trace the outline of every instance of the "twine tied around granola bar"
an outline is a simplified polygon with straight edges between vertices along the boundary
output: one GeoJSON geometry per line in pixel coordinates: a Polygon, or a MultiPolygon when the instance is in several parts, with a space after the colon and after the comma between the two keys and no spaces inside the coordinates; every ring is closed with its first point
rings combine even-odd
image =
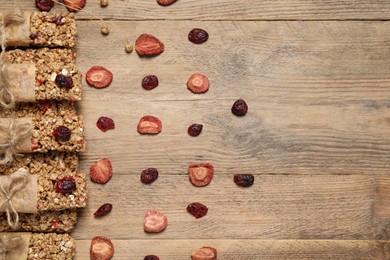
{"type": "Polygon", "coordinates": [[[19,222],[19,216],[17,211],[14,206],[13,201],[13,197],[24,188],[30,181],[31,176],[26,168],[21,168],[16,172],[7,177],[8,180],[0,183],[0,193],[2,196],[3,200],[0,205],[0,208],[5,208],[8,224],[12,229],[17,229],[19,222]]]}
{"type": "Polygon", "coordinates": [[[19,9],[15,9],[17,10],[11,10],[6,13],[5,13],[0,22],[0,43],[2,51],[0,54],[0,61],[1,61],[5,52],[7,39],[6,31],[6,27],[12,24],[16,24],[23,23],[26,19],[25,15],[23,11],[19,9]]]}
{"type": "Polygon", "coordinates": [[[0,66],[0,106],[4,107],[5,108],[13,108],[15,104],[15,99],[13,94],[10,89],[10,85],[11,87],[13,83],[11,80],[9,76],[7,63],[1,61],[0,66]]]}
{"type": "Polygon", "coordinates": [[[20,118],[14,119],[6,118],[2,118],[0,121],[0,154],[2,154],[4,158],[0,158],[0,164],[2,165],[7,164],[13,161],[15,157],[20,157],[23,155],[20,153],[26,153],[31,152],[32,121],[31,118],[20,118]]]}
{"type": "Polygon", "coordinates": [[[13,260],[26,259],[28,252],[29,243],[31,235],[31,233],[27,232],[7,233],[5,232],[1,234],[0,239],[0,259],[9,260],[13,260]]]}

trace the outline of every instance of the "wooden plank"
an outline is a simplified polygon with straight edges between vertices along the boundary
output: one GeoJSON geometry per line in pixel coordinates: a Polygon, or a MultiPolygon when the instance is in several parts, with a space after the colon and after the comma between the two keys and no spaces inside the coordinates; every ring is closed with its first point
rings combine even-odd
{"type": "Polygon", "coordinates": [[[148,240],[165,239],[330,239],[390,239],[389,215],[380,214],[390,202],[390,191],[377,188],[389,182],[390,177],[386,176],[351,175],[339,176],[302,175],[292,176],[274,175],[256,176],[255,183],[251,188],[240,188],[233,183],[232,175],[217,170],[212,181],[208,186],[200,188],[192,186],[186,175],[166,175],[163,171],[156,182],[150,185],[141,184],[138,172],[129,171],[125,174],[117,174],[114,164],[114,177],[105,185],[89,184],[89,206],[79,214],[78,226],[72,234],[76,239],[83,240],[90,239],[91,235],[105,235],[115,239],[144,239],[148,240]],[[150,209],[160,210],[167,215],[169,224],[166,230],[158,234],[148,234],[143,231],[143,216],[150,209]],[[186,211],[187,204],[199,201],[210,208],[205,218],[196,219],[186,211]],[[95,219],[92,214],[102,203],[113,203],[113,211],[103,218],[95,219]],[[380,204],[376,201],[381,197],[380,204]]]}
{"type": "MultiPolygon", "coordinates": [[[[349,20],[353,19],[358,20],[366,19],[371,20],[375,19],[382,20],[390,18],[390,3],[386,0],[370,0],[366,1],[346,0],[309,1],[301,0],[276,0],[272,1],[264,0],[239,0],[215,0],[211,1],[207,0],[180,0],[171,6],[167,7],[163,7],[158,5],[155,0],[146,1],[144,0],[124,0],[120,1],[112,0],[107,8],[101,8],[98,1],[88,1],[84,13],[80,12],[79,19],[95,19],[98,17],[106,19],[127,20],[218,20],[349,20]]],[[[11,1],[3,1],[2,5],[2,9],[7,9],[18,8],[35,10],[34,1],[18,0],[11,1]]],[[[57,4],[57,10],[64,9],[57,4]]]]}
{"type": "Polygon", "coordinates": [[[107,156],[113,160],[117,173],[138,172],[142,167],[155,166],[165,174],[184,174],[188,164],[197,161],[209,161],[215,164],[218,171],[230,174],[238,172],[250,172],[256,174],[387,174],[390,166],[390,80],[388,70],[390,63],[390,26],[387,22],[198,22],[199,26],[207,29],[211,35],[209,41],[203,45],[194,45],[186,39],[188,31],[195,24],[191,21],[175,22],[115,22],[109,37],[101,36],[98,26],[90,22],[80,21],[79,26],[79,43],[77,47],[77,64],[85,73],[91,65],[103,65],[114,73],[114,81],[109,88],[98,90],[85,86],[85,95],[79,111],[85,117],[88,146],[86,153],[82,154],[83,169],[88,170],[89,165],[100,157],[107,156]],[[123,49],[124,40],[122,34],[114,29],[123,28],[133,41],[140,33],[153,33],[165,43],[166,51],[160,56],[148,59],[140,58],[134,53],[127,55],[123,49]],[[135,129],[140,117],[148,114],[159,116],[163,123],[163,132],[156,136],[140,136],[135,129]],[[185,85],[189,75],[198,71],[205,73],[211,81],[211,88],[205,95],[195,95],[188,91],[185,85]],[[249,103],[249,114],[239,119],[231,114],[230,107],[237,98],[243,98],[249,103]],[[103,133],[95,127],[96,120],[103,115],[113,117],[117,126],[115,130],[103,133]],[[160,79],[160,86],[152,91],[144,91],[139,84],[146,74],[156,74],[160,79]],[[196,138],[189,137],[186,132],[187,126],[195,122],[204,124],[203,134],[196,138]]]}
{"type": "MultiPolygon", "coordinates": [[[[390,255],[389,242],[375,241],[348,241],[310,240],[306,241],[298,240],[281,240],[277,241],[269,240],[255,240],[251,239],[243,240],[203,240],[118,240],[114,240],[115,250],[114,259],[141,259],[148,254],[157,254],[162,260],[167,259],[190,259],[191,251],[195,248],[203,246],[212,246],[218,249],[218,259],[231,260],[256,260],[254,259],[271,260],[288,259],[295,260],[329,259],[336,260],[370,260],[375,259],[382,260],[389,259],[390,255]]],[[[88,259],[89,255],[89,251],[90,241],[85,240],[76,241],[77,251],[76,260],[84,259],[88,259]]]]}

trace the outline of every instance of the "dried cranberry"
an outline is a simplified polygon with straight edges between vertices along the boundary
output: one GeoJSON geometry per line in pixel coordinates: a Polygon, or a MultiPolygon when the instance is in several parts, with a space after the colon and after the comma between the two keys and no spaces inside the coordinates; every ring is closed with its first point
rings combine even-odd
{"type": "Polygon", "coordinates": [[[208,208],[204,205],[200,203],[196,202],[192,203],[187,206],[187,211],[191,214],[198,219],[199,218],[201,218],[207,214],[208,210],[208,208]]]}
{"type": "Polygon", "coordinates": [[[200,134],[202,131],[203,125],[201,124],[193,124],[188,127],[188,131],[187,131],[189,135],[194,137],[200,135],[200,134]]]}
{"type": "Polygon", "coordinates": [[[189,41],[190,41],[196,44],[200,44],[205,42],[207,41],[209,37],[208,33],[204,30],[199,28],[194,28],[189,32],[188,37],[189,41]]]}
{"type": "Polygon", "coordinates": [[[111,129],[115,129],[115,124],[112,118],[102,116],[102,117],[99,118],[96,124],[99,129],[104,132],[105,132],[111,129]]]}
{"type": "Polygon", "coordinates": [[[147,75],[149,76],[145,76],[142,81],[142,87],[147,90],[151,90],[155,88],[159,85],[158,77],[154,75],[147,75]]]}
{"type": "Polygon", "coordinates": [[[98,208],[98,209],[94,214],[95,217],[98,217],[103,216],[109,213],[112,209],[112,204],[108,203],[104,204],[98,208]]]}
{"type": "Polygon", "coordinates": [[[76,188],[76,184],[74,178],[69,176],[67,176],[57,181],[56,182],[55,187],[55,191],[60,193],[62,194],[66,194],[71,192],[75,190],[76,188]]]}
{"type": "Polygon", "coordinates": [[[249,187],[253,185],[254,181],[254,176],[251,174],[236,174],[234,177],[234,182],[238,185],[244,187],[249,187]]]}
{"type": "Polygon", "coordinates": [[[148,168],[144,170],[143,170],[141,174],[141,181],[146,184],[150,184],[154,182],[158,177],[158,170],[155,168],[148,168]]]}
{"type": "Polygon", "coordinates": [[[61,141],[66,142],[64,141],[69,141],[69,140],[71,136],[71,132],[69,128],[65,126],[58,126],[53,132],[53,136],[54,136],[56,141],[61,141]]]}
{"type": "Polygon", "coordinates": [[[52,0],[35,0],[36,7],[41,11],[44,11],[49,12],[54,5],[54,1],[52,0]]]}
{"type": "Polygon", "coordinates": [[[155,255],[148,255],[144,257],[144,260],[159,260],[159,257],[155,255]]]}
{"type": "Polygon", "coordinates": [[[31,33],[29,37],[30,37],[31,40],[34,40],[38,38],[39,34],[38,32],[36,33],[32,32],[34,33],[31,33]]]}
{"type": "Polygon", "coordinates": [[[245,116],[248,110],[248,107],[246,103],[243,99],[238,99],[233,105],[231,109],[232,113],[237,116],[245,116]]]}
{"type": "Polygon", "coordinates": [[[55,83],[56,83],[58,87],[63,88],[69,89],[73,88],[73,81],[71,77],[66,76],[62,74],[58,74],[55,79],[55,83]]]}
{"type": "Polygon", "coordinates": [[[61,25],[65,24],[65,19],[60,15],[56,15],[53,19],[52,21],[57,25],[61,25]]]}

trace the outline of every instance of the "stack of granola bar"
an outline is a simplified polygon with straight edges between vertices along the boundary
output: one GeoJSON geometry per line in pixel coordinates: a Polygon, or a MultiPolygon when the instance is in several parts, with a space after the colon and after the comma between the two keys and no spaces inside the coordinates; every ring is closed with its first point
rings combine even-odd
{"type": "Polygon", "coordinates": [[[76,21],[73,13],[57,13],[12,11],[0,15],[0,42],[3,48],[0,63],[0,251],[6,259],[17,259],[21,256],[28,259],[72,259],[75,253],[74,239],[67,234],[58,234],[71,232],[77,221],[77,209],[85,207],[87,202],[86,175],[78,170],[78,153],[85,151],[85,143],[82,118],[76,111],[75,102],[81,100],[81,74],[75,64],[75,54],[73,48],[76,42],[76,21]]]}

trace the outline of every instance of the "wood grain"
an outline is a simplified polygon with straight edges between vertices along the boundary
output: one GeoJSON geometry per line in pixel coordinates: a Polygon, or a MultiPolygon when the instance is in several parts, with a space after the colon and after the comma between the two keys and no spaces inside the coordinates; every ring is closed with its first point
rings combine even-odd
{"type": "Polygon", "coordinates": [[[76,239],[83,240],[89,239],[92,234],[105,235],[117,240],[136,239],[154,240],[161,239],[316,239],[390,239],[389,215],[379,214],[390,202],[390,192],[377,188],[390,181],[390,177],[359,176],[355,175],[341,176],[288,176],[278,175],[256,176],[255,183],[252,187],[247,189],[236,186],[233,181],[233,175],[216,171],[213,180],[208,186],[201,188],[193,187],[186,175],[167,175],[162,171],[157,181],[149,186],[141,183],[138,172],[129,172],[125,175],[115,175],[105,186],[90,183],[89,188],[89,206],[79,216],[78,224],[73,234],[76,239]],[[169,224],[167,229],[159,234],[148,234],[143,231],[143,216],[150,209],[160,210],[167,215],[169,224]],[[210,208],[205,218],[196,219],[186,211],[187,205],[193,202],[201,202],[210,208]],[[94,220],[93,213],[102,203],[113,203],[113,211],[106,217],[94,220]]]}
{"type": "Polygon", "coordinates": [[[85,95],[79,107],[85,118],[88,145],[87,152],[82,155],[84,170],[88,170],[89,165],[100,157],[107,156],[113,160],[117,174],[139,171],[142,167],[155,166],[167,174],[184,174],[188,164],[197,161],[211,161],[219,171],[226,173],[246,172],[261,174],[386,174],[390,166],[390,80],[388,70],[390,63],[390,26],[385,22],[199,22],[199,26],[208,30],[210,34],[209,42],[199,46],[191,43],[185,38],[193,22],[117,22],[113,23],[113,33],[104,38],[95,23],[80,21],[77,65],[85,72],[91,65],[103,65],[113,72],[114,80],[110,88],[97,90],[84,85],[85,95]],[[124,37],[114,28],[123,28],[133,41],[141,33],[153,33],[165,43],[166,49],[162,55],[152,58],[141,58],[135,53],[128,55],[123,51],[124,37]],[[149,114],[157,116],[163,121],[163,132],[156,136],[141,136],[136,131],[136,125],[141,117],[149,114]],[[208,75],[212,86],[206,94],[196,95],[188,91],[185,84],[191,74],[199,71],[208,75]],[[95,126],[96,120],[102,115],[114,117],[117,128],[113,131],[102,134],[95,126]],[[249,106],[248,116],[241,118],[235,117],[230,111],[231,106],[237,98],[244,98],[249,106]],[[160,86],[151,92],[141,89],[141,79],[148,74],[156,74],[160,79],[160,86]],[[195,122],[204,124],[203,134],[196,138],[189,137],[186,132],[187,126],[195,122]]]}
{"type": "MultiPolygon", "coordinates": [[[[382,20],[390,18],[390,3],[386,0],[371,0],[365,1],[343,0],[312,1],[298,0],[276,0],[272,1],[266,0],[212,0],[180,0],[168,7],[163,7],[158,5],[155,0],[111,0],[108,8],[101,8],[98,0],[93,1],[88,1],[85,10],[79,14],[79,19],[95,19],[99,17],[106,19],[125,20],[352,20],[382,20]]],[[[26,9],[26,8],[35,9],[34,1],[3,1],[2,8],[9,9],[16,7],[26,9]]],[[[65,8],[57,4],[57,10],[65,8]]]]}
{"type": "MultiPolygon", "coordinates": [[[[374,259],[381,260],[389,259],[390,255],[390,251],[389,242],[375,241],[349,241],[309,240],[305,241],[301,240],[281,240],[275,241],[246,239],[248,240],[206,240],[131,240],[113,240],[116,252],[113,259],[141,259],[148,254],[155,254],[159,256],[161,260],[170,259],[175,260],[190,259],[191,251],[195,248],[203,246],[212,246],[218,249],[218,259],[231,260],[280,260],[284,259],[299,260],[325,259],[340,260],[370,260],[374,259]]],[[[77,241],[77,256],[75,260],[88,259],[90,242],[86,240],[77,241]]]]}

